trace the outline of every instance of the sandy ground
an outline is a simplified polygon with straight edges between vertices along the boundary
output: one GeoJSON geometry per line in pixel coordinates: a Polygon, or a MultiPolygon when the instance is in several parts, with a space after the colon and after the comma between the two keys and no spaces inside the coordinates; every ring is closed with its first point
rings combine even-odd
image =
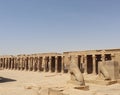
{"type": "MultiPolygon", "coordinates": [[[[36,90],[38,90],[38,86],[39,87],[45,88],[56,87],[63,87],[64,89],[64,91],[63,92],[68,95],[120,95],[120,84],[118,83],[109,86],[99,85],[91,84],[87,84],[85,85],[89,85],[89,90],[87,91],[74,89],[66,82],[71,79],[69,74],[53,73],[36,72],[23,71],[11,70],[0,70],[0,76],[4,78],[3,79],[0,83],[0,95],[41,95],[37,93],[36,90]],[[34,89],[31,90],[25,88],[30,86],[34,86],[34,88],[34,89]],[[35,87],[37,87],[36,89],[35,87]]],[[[89,76],[86,77],[90,77],[90,74],[89,76]]]]}

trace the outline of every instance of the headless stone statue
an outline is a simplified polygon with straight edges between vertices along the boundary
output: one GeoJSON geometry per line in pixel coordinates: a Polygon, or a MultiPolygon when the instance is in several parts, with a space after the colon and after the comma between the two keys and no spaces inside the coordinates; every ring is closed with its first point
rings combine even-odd
{"type": "Polygon", "coordinates": [[[110,80],[111,79],[109,74],[107,70],[104,65],[106,63],[100,62],[99,63],[99,70],[102,75],[103,75],[105,80],[110,80]]]}
{"type": "Polygon", "coordinates": [[[74,60],[71,60],[69,68],[71,76],[71,82],[72,82],[78,85],[84,86],[85,84],[83,76],[78,67],[74,60]]]}

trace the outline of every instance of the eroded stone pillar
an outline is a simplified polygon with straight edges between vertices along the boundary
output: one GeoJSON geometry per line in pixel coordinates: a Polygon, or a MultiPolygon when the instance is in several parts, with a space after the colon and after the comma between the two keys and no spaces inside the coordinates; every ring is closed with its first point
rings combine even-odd
{"type": "Polygon", "coordinates": [[[61,56],[61,73],[64,73],[64,56],[61,56]]]}
{"type": "Polygon", "coordinates": [[[84,55],[84,65],[83,63],[84,67],[84,73],[87,74],[87,55],[84,55]]]}
{"type": "Polygon", "coordinates": [[[49,58],[49,64],[48,62],[49,68],[49,72],[51,72],[51,67],[52,59],[50,55],[49,58]]]}
{"type": "Polygon", "coordinates": [[[7,69],[9,69],[10,65],[10,59],[9,61],[10,57],[8,57],[7,60],[7,69]]]}
{"type": "Polygon", "coordinates": [[[20,70],[24,70],[24,57],[22,56],[21,60],[22,60],[20,68],[20,70]]]}
{"type": "Polygon", "coordinates": [[[34,71],[38,71],[37,70],[38,59],[35,55],[33,62],[33,65],[34,71]]]}
{"type": "Polygon", "coordinates": [[[33,71],[35,71],[35,56],[33,56],[33,71]]]}
{"type": "Polygon", "coordinates": [[[30,56],[28,56],[28,71],[31,71],[31,63],[30,56]]]}
{"type": "Polygon", "coordinates": [[[29,71],[32,71],[33,69],[33,58],[31,54],[30,57],[29,62],[30,60],[29,67],[29,71]]]}
{"type": "MultiPolygon", "coordinates": [[[[10,64],[10,67],[11,67],[10,69],[12,70],[13,69],[13,65],[15,64],[13,63],[13,56],[11,57],[11,64],[10,64]]],[[[15,67],[15,66],[14,66],[15,67]]],[[[15,69],[15,68],[14,69],[15,69]]]]}
{"type": "Polygon", "coordinates": [[[105,61],[105,54],[102,54],[101,59],[104,64],[105,61]]]}
{"type": "Polygon", "coordinates": [[[5,62],[5,57],[3,57],[3,68],[4,70],[5,66],[6,60],[5,62]]]}
{"type": "Polygon", "coordinates": [[[19,69],[22,70],[23,66],[23,58],[21,56],[20,59],[19,69]]]}
{"type": "Polygon", "coordinates": [[[13,70],[13,67],[15,71],[18,67],[18,62],[17,57],[12,57],[11,62],[11,67],[13,70]]]}
{"type": "Polygon", "coordinates": [[[25,56],[25,71],[29,70],[28,69],[28,56],[25,56]]]}
{"type": "Polygon", "coordinates": [[[1,60],[2,66],[2,70],[4,67],[4,58],[2,56],[1,60]]]}
{"type": "Polygon", "coordinates": [[[81,68],[80,69],[83,74],[83,72],[84,66],[83,68],[84,64],[84,61],[83,63],[84,57],[85,56],[81,55],[81,61],[80,59],[81,68]]]}
{"type": "Polygon", "coordinates": [[[94,55],[92,55],[93,61],[93,72],[92,73],[96,75],[96,56],[94,55]]]}
{"type": "Polygon", "coordinates": [[[43,71],[45,72],[46,70],[46,57],[44,55],[42,62],[43,71]]]}
{"type": "Polygon", "coordinates": [[[40,61],[40,57],[38,56],[37,56],[37,71],[40,72],[40,63],[41,65],[40,61]]]}
{"type": "Polygon", "coordinates": [[[7,69],[7,56],[5,59],[5,69],[7,69]]]}
{"type": "Polygon", "coordinates": [[[55,60],[55,71],[57,74],[58,70],[58,57],[56,55],[55,60]]]}
{"type": "Polygon", "coordinates": [[[1,57],[0,60],[0,69],[2,66],[1,57]]]}

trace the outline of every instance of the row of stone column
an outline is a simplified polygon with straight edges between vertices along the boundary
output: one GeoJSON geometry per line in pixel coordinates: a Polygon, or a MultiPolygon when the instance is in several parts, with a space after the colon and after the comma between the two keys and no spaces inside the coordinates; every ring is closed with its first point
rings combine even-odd
{"type": "MultiPolygon", "coordinates": [[[[80,56],[81,59],[80,62],[82,65],[81,69],[82,67],[84,70],[84,72],[82,73],[88,74],[87,69],[91,67],[89,67],[87,66],[87,62],[88,58],[87,60],[87,55],[77,55],[75,59],[77,64],[78,64],[78,57],[80,56]]],[[[92,74],[96,74],[95,75],[97,74],[96,69],[96,62],[97,58],[95,54],[94,54],[90,56],[92,56],[92,58],[93,62],[92,60],[93,68],[92,66],[93,69],[92,74]]],[[[102,62],[106,61],[105,58],[105,54],[101,54],[100,57],[101,55],[100,61],[104,61],[102,62]]],[[[114,54],[111,54],[111,60],[114,60],[114,56],[115,58],[114,54]]]]}
{"type": "Polygon", "coordinates": [[[21,56],[8,56],[0,57],[0,67],[4,69],[19,70],[33,71],[37,71],[52,72],[64,72],[64,66],[63,57],[61,56],[57,57],[59,56],[30,56],[25,55],[21,56]]]}
{"type": "MultiPolygon", "coordinates": [[[[66,66],[66,64],[69,64],[70,58],[71,57],[65,56],[47,56],[31,55],[19,55],[17,56],[4,56],[0,57],[0,67],[2,67],[4,69],[20,70],[36,71],[52,72],[65,72],[67,71],[66,66]],[[68,61],[65,61],[64,59],[64,57],[68,57],[68,61]],[[65,62],[64,64],[64,60],[65,62]]],[[[87,63],[88,58],[86,57],[89,55],[76,55],[75,58],[77,64],[78,62],[78,57],[80,56],[81,58],[79,63],[83,65],[80,67],[84,69],[84,73],[86,73],[87,75],[88,71],[87,73],[88,68],[91,68],[87,66],[88,62],[87,63]]],[[[97,68],[96,63],[97,58],[95,54],[91,55],[92,57],[92,63],[91,63],[93,67],[92,74],[97,74],[96,69],[97,68]]],[[[100,56],[100,61],[105,61],[105,54],[99,54],[100,56]]],[[[112,60],[115,58],[113,58],[114,56],[112,53],[111,56],[112,60]]]]}

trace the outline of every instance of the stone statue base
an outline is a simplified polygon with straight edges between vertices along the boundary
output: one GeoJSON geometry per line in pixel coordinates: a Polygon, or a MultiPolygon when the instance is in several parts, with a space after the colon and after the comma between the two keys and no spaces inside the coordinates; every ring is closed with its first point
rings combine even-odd
{"type": "Polygon", "coordinates": [[[85,80],[86,83],[89,83],[102,85],[111,85],[117,83],[117,81],[115,80],[105,80],[100,79],[96,80],[85,80]]]}
{"type": "Polygon", "coordinates": [[[67,82],[67,85],[71,86],[72,88],[80,90],[89,90],[89,86],[85,85],[80,85],[80,83],[76,81],[70,80],[67,82]]]}

